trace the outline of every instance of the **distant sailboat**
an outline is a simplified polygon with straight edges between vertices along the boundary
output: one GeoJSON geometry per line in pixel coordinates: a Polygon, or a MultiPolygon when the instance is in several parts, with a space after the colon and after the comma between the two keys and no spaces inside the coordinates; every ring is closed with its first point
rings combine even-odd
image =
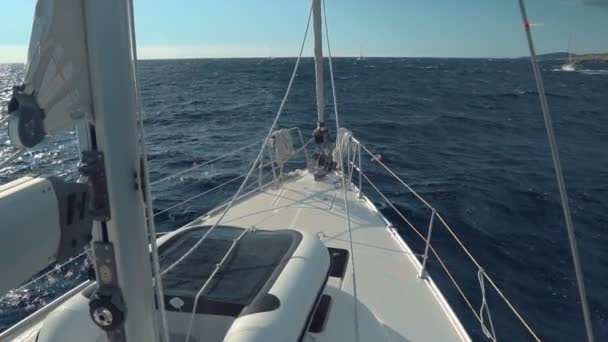
{"type": "Polygon", "coordinates": [[[567,49],[568,55],[568,59],[567,63],[566,63],[561,66],[561,70],[570,72],[577,71],[578,69],[576,58],[576,54],[575,56],[571,51],[571,39],[569,39],[568,44],[568,51],[567,49]]]}
{"type": "Polygon", "coordinates": [[[359,56],[357,58],[358,61],[361,61],[365,59],[363,56],[362,47],[360,46],[359,56]]]}

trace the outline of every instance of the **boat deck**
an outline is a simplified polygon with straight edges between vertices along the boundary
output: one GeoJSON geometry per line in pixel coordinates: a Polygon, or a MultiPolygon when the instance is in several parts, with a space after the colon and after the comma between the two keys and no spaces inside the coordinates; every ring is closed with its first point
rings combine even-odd
{"type": "MultiPolygon", "coordinates": [[[[332,298],[324,328],[318,333],[307,332],[302,341],[328,342],[343,341],[388,341],[395,342],[418,341],[470,341],[469,337],[454,313],[430,278],[422,279],[418,277],[421,265],[398,234],[369,200],[364,195],[361,199],[355,191],[348,192],[353,247],[351,251],[344,202],[344,192],[337,176],[332,174],[317,182],[311,175],[305,172],[300,175],[291,176],[276,186],[270,186],[239,199],[223,220],[221,224],[246,228],[271,229],[294,229],[311,233],[319,237],[327,247],[343,249],[354,253],[355,278],[350,258],[343,277],[330,276],[323,292],[332,298]],[[355,287],[357,293],[356,302],[354,298],[355,287]]],[[[0,340],[34,341],[43,321],[49,313],[87,286],[87,281],[2,334],[0,340]]],[[[194,221],[189,225],[210,224],[216,222],[222,211],[221,207],[194,221]]]]}
{"type": "MultiPolygon", "coordinates": [[[[367,198],[358,198],[357,193],[349,190],[348,195],[353,243],[355,280],[356,285],[353,281],[353,264],[349,261],[344,278],[330,277],[324,292],[333,298],[325,329],[320,333],[307,333],[317,341],[357,341],[355,334],[358,325],[359,341],[470,341],[469,337],[445,300],[430,278],[421,279],[417,276],[421,266],[402,239],[367,198]],[[357,319],[355,324],[354,298],[355,284],[357,294],[357,319]]],[[[278,186],[268,188],[238,201],[222,220],[222,224],[247,228],[252,227],[260,229],[296,229],[317,235],[329,247],[350,250],[343,189],[334,174],[316,182],[310,174],[305,173],[285,180],[278,186]]],[[[211,224],[219,218],[221,209],[199,219],[195,223],[211,224]]]]}

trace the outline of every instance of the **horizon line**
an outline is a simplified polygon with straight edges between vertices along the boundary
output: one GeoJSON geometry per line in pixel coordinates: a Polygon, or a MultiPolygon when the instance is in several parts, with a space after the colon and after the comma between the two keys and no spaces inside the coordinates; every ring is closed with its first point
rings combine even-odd
{"type": "MultiPolygon", "coordinates": [[[[528,58],[529,56],[506,57],[486,56],[487,57],[473,56],[404,56],[369,56],[347,55],[341,56],[332,56],[332,58],[359,58],[366,59],[371,58],[382,59],[380,58],[389,59],[515,59],[528,58]]],[[[151,61],[174,60],[222,59],[265,59],[269,60],[274,59],[296,59],[298,56],[231,56],[221,57],[199,56],[194,57],[142,57],[137,59],[140,61],[151,61]]],[[[26,61],[0,61],[0,64],[26,64],[26,61]]],[[[604,54],[608,54],[608,53],[597,53],[573,54],[571,55],[579,56],[604,54]]],[[[538,53],[539,56],[564,53],[567,54],[567,52],[538,53]]],[[[309,56],[302,56],[302,58],[315,58],[311,55],[309,56]]],[[[323,56],[324,58],[328,58],[328,56],[323,56]]]]}

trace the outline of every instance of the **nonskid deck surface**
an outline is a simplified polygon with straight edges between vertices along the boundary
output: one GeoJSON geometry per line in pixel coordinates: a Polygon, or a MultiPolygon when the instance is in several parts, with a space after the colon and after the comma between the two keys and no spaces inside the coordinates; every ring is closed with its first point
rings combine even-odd
{"type": "MultiPolygon", "coordinates": [[[[429,281],[418,278],[420,265],[394,230],[387,227],[387,223],[373,205],[365,198],[358,198],[356,193],[349,190],[348,194],[355,264],[357,299],[357,319],[355,324],[353,269],[349,259],[344,278],[330,276],[323,292],[332,298],[328,317],[324,329],[319,333],[309,333],[302,341],[358,341],[354,333],[359,332],[359,341],[391,341],[395,342],[418,341],[470,341],[460,323],[437,289],[429,281]]],[[[330,175],[319,182],[306,172],[301,175],[293,176],[276,187],[270,187],[239,200],[227,214],[221,224],[247,228],[252,227],[263,229],[296,229],[317,235],[329,248],[350,249],[343,190],[335,175],[330,175]]],[[[51,305],[33,315],[3,336],[9,340],[34,341],[38,330],[49,312],[66,300],[79,293],[88,283],[84,283],[77,288],[64,295],[51,305]]],[[[192,222],[192,225],[213,224],[221,214],[221,209],[192,222]]]]}
{"type": "MultiPolygon", "coordinates": [[[[324,292],[332,297],[332,305],[325,329],[319,334],[312,334],[315,341],[356,341],[355,332],[358,325],[359,341],[465,341],[470,339],[439,292],[434,291],[427,281],[418,278],[419,264],[394,231],[388,228],[380,213],[365,199],[360,199],[350,190],[348,194],[355,264],[358,324],[355,325],[352,267],[350,260],[344,279],[330,277],[324,292]]],[[[236,203],[223,219],[221,224],[262,229],[297,229],[317,235],[329,247],[350,250],[343,190],[336,177],[332,175],[316,182],[310,174],[304,172],[304,176],[297,176],[236,203]]],[[[211,216],[199,219],[196,223],[211,224],[217,220],[221,210],[211,216]]]]}

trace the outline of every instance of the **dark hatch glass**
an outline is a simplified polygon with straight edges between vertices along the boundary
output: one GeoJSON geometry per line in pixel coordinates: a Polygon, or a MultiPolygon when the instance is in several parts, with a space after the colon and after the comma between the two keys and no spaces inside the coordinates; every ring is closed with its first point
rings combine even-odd
{"type": "MultiPolygon", "coordinates": [[[[211,281],[201,299],[244,305],[249,304],[256,296],[268,281],[275,279],[274,272],[280,272],[283,265],[293,252],[292,246],[298,242],[294,231],[271,231],[251,230],[245,234],[237,244],[220,270],[211,281]]],[[[165,296],[177,296],[189,298],[193,298],[210,276],[214,269],[228,251],[234,241],[245,230],[236,227],[218,226],[213,230],[202,244],[198,246],[194,252],[162,277],[165,292],[165,296]]],[[[193,246],[208,231],[209,226],[194,228],[172,238],[159,247],[161,269],[165,269],[176,261],[193,246]]]]}

